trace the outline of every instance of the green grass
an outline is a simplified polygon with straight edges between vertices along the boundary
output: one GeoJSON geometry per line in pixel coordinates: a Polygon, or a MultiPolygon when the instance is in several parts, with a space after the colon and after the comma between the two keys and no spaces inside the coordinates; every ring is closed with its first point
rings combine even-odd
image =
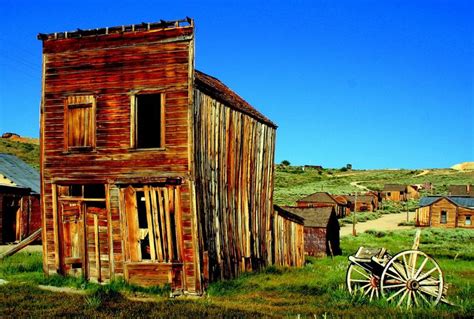
{"type": "Polygon", "coordinates": [[[252,318],[269,317],[294,318],[299,315],[303,318],[364,317],[403,318],[468,318],[474,311],[474,270],[472,266],[474,259],[474,230],[464,230],[422,229],[420,249],[434,257],[440,265],[449,284],[448,298],[458,306],[439,305],[434,309],[429,308],[402,310],[388,304],[382,300],[371,302],[359,295],[349,295],[345,287],[345,274],[348,265],[347,256],[354,253],[359,246],[386,247],[392,254],[411,248],[415,230],[399,231],[368,231],[356,237],[348,236],[342,237],[341,244],[344,255],[331,258],[309,258],[303,268],[284,268],[271,266],[258,273],[249,273],[232,280],[212,283],[204,297],[196,299],[178,298],[168,299],[169,287],[142,288],[131,286],[120,280],[107,285],[84,284],[80,279],[64,278],[58,276],[46,277],[42,275],[40,254],[19,253],[0,262],[0,278],[11,280],[10,284],[0,286],[0,312],[15,317],[67,317],[71,316],[108,318],[113,317],[146,317],[175,318],[179,317],[194,318],[204,317],[221,318],[252,318]],[[89,294],[85,296],[71,294],[61,294],[37,289],[37,283],[49,283],[61,286],[84,287],[89,294]]]}
{"type": "Polygon", "coordinates": [[[460,184],[466,184],[474,180],[474,171],[461,172],[449,169],[432,169],[427,175],[417,176],[423,170],[357,170],[342,172],[340,170],[328,169],[321,171],[308,169],[304,171],[299,167],[285,167],[277,166],[275,172],[275,183],[274,200],[276,204],[283,205],[294,205],[296,200],[312,193],[319,191],[325,191],[335,194],[345,194],[362,190],[349,184],[352,182],[360,182],[360,185],[365,186],[373,190],[382,190],[385,183],[416,184],[421,184],[427,182],[433,183],[434,187],[433,194],[446,194],[447,190],[447,185],[460,184]]]}
{"type": "Polygon", "coordinates": [[[15,155],[33,167],[39,170],[39,145],[31,143],[26,143],[4,139],[0,138],[0,153],[3,153],[15,155]]]}

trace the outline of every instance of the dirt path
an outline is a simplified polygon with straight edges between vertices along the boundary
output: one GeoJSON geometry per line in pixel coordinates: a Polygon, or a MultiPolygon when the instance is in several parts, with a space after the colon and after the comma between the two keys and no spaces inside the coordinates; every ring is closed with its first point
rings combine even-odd
{"type": "MultiPolygon", "coordinates": [[[[412,229],[412,226],[398,226],[398,223],[402,222],[406,222],[406,212],[394,214],[387,214],[378,219],[356,224],[356,233],[362,233],[369,229],[382,231],[391,230],[412,229]]],[[[350,235],[352,234],[352,224],[347,224],[341,227],[340,234],[341,236],[350,235]]],[[[409,212],[409,221],[413,220],[415,212],[409,212]]]]}
{"type": "Polygon", "coordinates": [[[360,185],[358,184],[362,182],[360,181],[354,181],[356,182],[351,182],[350,185],[358,188],[364,191],[371,191],[368,188],[362,185],[360,185]]]}
{"type": "Polygon", "coordinates": [[[415,177],[423,176],[428,174],[430,171],[431,170],[423,170],[422,172],[414,176],[415,177]]]}

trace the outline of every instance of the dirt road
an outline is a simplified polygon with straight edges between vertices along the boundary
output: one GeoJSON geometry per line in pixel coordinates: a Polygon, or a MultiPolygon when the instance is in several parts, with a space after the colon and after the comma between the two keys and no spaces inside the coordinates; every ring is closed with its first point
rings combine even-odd
{"type": "MultiPolygon", "coordinates": [[[[398,226],[398,223],[406,221],[406,211],[401,213],[393,214],[387,214],[378,219],[356,224],[356,233],[362,233],[369,229],[376,230],[382,230],[384,231],[389,230],[412,229],[412,226],[398,226]]],[[[341,227],[340,234],[341,236],[350,235],[352,234],[352,224],[347,224],[341,227]]],[[[415,212],[409,212],[409,221],[413,220],[415,212]]]]}

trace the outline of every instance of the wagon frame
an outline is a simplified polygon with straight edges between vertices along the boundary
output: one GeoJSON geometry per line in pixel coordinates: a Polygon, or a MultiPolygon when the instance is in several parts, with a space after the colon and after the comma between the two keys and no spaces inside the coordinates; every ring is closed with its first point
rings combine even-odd
{"type": "Polygon", "coordinates": [[[449,303],[445,297],[447,289],[442,271],[438,264],[433,258],[422,251],[418,250],[420,231],[417,231],[412,249],[399,252],[392,257],[385,248],[372,248],[360,247],[354,255],[349,257],[349,264],[346,275],[347,288],[351,294],[359,293],[371,300],[381,298],[394,303],[398,306],[407,308],[424,305],[433,306],[441,302],[449,303]]]}

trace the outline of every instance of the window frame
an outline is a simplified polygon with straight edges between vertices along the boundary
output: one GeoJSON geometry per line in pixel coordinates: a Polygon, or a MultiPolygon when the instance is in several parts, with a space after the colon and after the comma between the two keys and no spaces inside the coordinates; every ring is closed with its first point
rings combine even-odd
{"type": "Polygon", "coordinates": [[[64,144],[64,149],[66,152],[75,151],[91,151],[96,149],[96,97],[91,94],[86,94],[82,95],[75,95],[67,96],[64,100],[64,130],[63,134],[64,144]],[[70,111],[79,108],[85,108],[90,109],[91,124],[90,131],[90,145],[76,146],[78,145],[69,145],[70,130],[69,129],[69,120],[71,116],[70,111]],[[89,105],[91,106],[84,106],[89,105]]]}
{"type": "Polygon", "coordinates": [[[441,210],[440,215],[440,224],[447,224],[448,216],[448,212],[445,210],[441,210]],[[445,217],[444,222],[443,221],[443,213],[445,217]]]}
{"type": "Polygon", "coordinates": [[[472,220],[471,215],[465,215],[465,221],[464,225],[467,226],[472,226],[472,220]]]}
{"type": "Polygon", "coordinates": [[[134,150],[146,151],[147,150],[165,150],[166,146],[165,131],[165,108],[166,94],[161,90],[143,90],[139,91],[135,91],[131,92],[130,99],[130,148],[134,150]],[[138,137],[137,130],[138,126],[137,109],[137,100],[138,96],[142,96],[145,95],[160,95],[160,147],[141,148],[137,147],[138,137]]]}

